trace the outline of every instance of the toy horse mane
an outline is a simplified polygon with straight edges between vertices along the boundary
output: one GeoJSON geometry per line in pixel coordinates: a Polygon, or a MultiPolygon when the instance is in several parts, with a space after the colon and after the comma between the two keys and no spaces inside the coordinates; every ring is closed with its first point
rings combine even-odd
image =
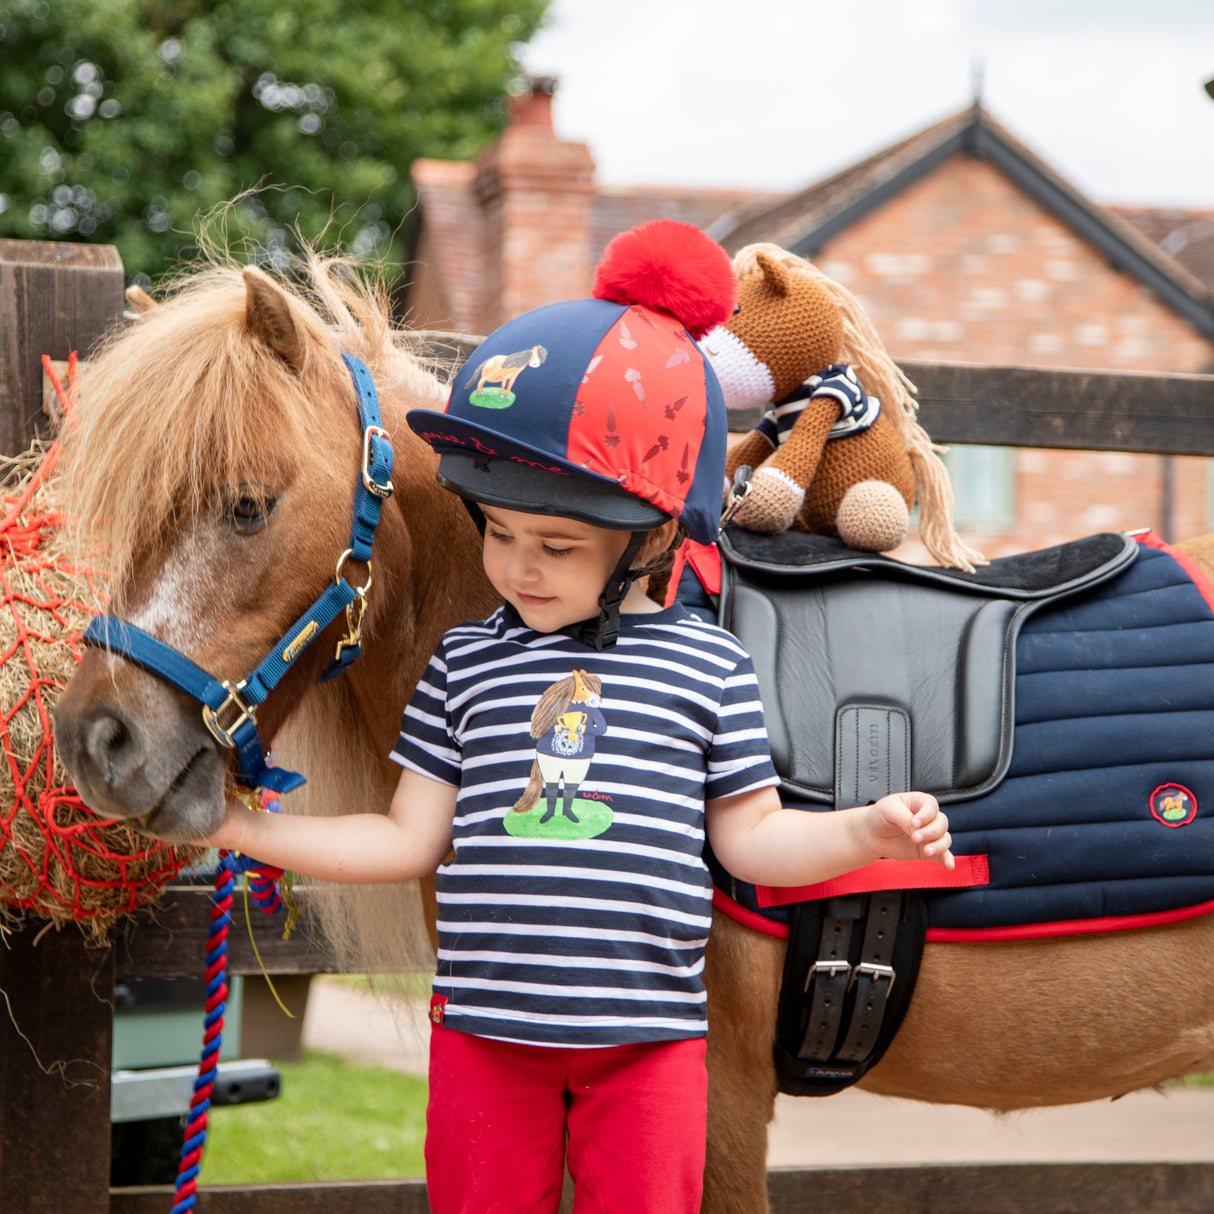
{"type": "Polygon", "coordinates": [[[739,281],[759,271],[759,253],[785,268],[794,283],[797,277],[814,282],[828,293],[836,305],[842,325],[842,343],[839,361],[850,364],[867,391],[879,398],[903,440],[914,472],[920,508],[919,534],[926,548],[940,563],[966,569],[987,562],[959,538],[953,521],[954,499],[948,472],[938,457],[948,449],[934,443],[918,422],[917,388],[892,359],[859,301],[843,286],[808,261],[774,244],[756,243],[743,247],[731,261],[739,281]]]}

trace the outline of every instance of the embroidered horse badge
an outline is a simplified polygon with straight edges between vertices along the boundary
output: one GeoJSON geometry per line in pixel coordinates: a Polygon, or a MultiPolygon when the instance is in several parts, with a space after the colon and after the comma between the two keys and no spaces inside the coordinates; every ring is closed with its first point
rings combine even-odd
{"type": "Polygon", "coordinates": [[[1186,825],[1196,817],[1197,809],[1196,798],[1190,790],[1182,785],[1171,783],[1157,787],[1150,797],[1150,812],[1155,819],[1167,826],[1175,828],[1186,825]]]}
{"type": "Polygon", "coordinates": [[[596,737],[607,732],[607,723],[601,711],[601,679],[585,670],[574,670],[571,675],[549,686],[532,711],[530,733],[535,742],[535,754],[528,785],[504,821],[508,832],[517,836],[589,839],[604,832],[612,822],[612,811],[600,795],[578,797],[594,757],[596,737]],[[538,817],[530,812],[544,799],[544,811],[538,817]]]}

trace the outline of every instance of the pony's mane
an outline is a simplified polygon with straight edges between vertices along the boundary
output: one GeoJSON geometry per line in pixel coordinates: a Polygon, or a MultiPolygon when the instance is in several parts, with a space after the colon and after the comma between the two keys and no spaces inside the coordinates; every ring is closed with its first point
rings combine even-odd
{"type": "Polygon", "coordinates": [[[417,403],[441,407],[441,389],[416,355],[394,342],[386,291],[347,260],[308,254],[293,281],[275,280],[288,297],[303,351],[302,365],[293,369],[247,328],[244,267],[229,259],[180,273],[168,297],[116,332],[84,368],[77,407],[65,427],[57,491],[84,548],[108,552],[111,572],[120,574],[132,555],[152,548],[166,523],[179,525],[205,508],[218,492],[266,479],[323,442],[325,414],[335,400],[354,399],[339,354],[343,349],[365,361],[380,387],[397,386],[417,403]]]}

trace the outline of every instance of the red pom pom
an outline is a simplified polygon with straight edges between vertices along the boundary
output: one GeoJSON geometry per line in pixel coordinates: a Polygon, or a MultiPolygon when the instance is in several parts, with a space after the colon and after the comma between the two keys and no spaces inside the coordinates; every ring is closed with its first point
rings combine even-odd
{"type": "Polygon", "coordinates": [[[697,340],[731,317],[737,300],[738,284],[726,251],[694,225],[673,220],[655,220],[615,236],[608,244],[596,269],[593,297],[623,304],[639,304],[675,316],[697,340]]]}

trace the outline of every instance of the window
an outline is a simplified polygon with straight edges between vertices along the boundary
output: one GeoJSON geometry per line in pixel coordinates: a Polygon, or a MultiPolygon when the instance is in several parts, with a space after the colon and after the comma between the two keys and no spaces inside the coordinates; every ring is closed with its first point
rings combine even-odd
{"type": "Polygon", "coordinates": [[[959,528],[1008,528],[1016,523],[1015,480],[1015,448],[975,445],[954,445],[941,457],[950,475],[955,501],[954,519],[959,528]]]}

